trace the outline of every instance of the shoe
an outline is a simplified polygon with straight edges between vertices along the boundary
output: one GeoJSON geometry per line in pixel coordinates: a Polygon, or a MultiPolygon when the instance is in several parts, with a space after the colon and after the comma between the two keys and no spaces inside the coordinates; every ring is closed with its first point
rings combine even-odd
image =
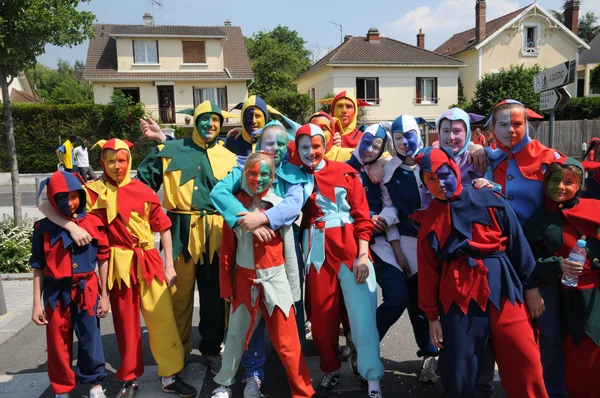
{"type": "Polygon", "coordinates": [[[307,340],[312,338],[312,334],[311,327],[312,326],[310,321],[307,320],[305,323],[305,332],[306,338],[307,340]]]}
{"type": "Polygon", "coordinates": [[[243,380],[246,385],[244,389],[243,398],[260,398],[261,394],[260,389],[262,384],[259,378],[255,377],[249,377],[243,380]]]}
{"type": "Polygon", "coordinates": [[[200,362],[208,368],[210,369],[211,373],[213,373],[213,375],[217,375],[219,372],[221,368],[222,364],[222,356],[220,355],[216,355],[210,356],[206,355],[202,355],[200,358],[200,362]]]}
{"type": "Polygon", "coordinates": [[[372,391],[368,394],[367,398],[383,398],[383,396],[381,392],[379,391],[372,391]]]}
{"type": "Polygon", "coordinates": [[[89,397],[92,398],[107,398],[106,393],[105,395],[105,390],[100,389],[102,388],[94,390],[90,389],[89,397]]]}
{"type": "Polygon", "coordinates": [[[419,376],[419,380],[424,383],[432,384],[436,383],[438,379],[438,375],[436,374],[437,366],[437,361],[436,357],[428,356],[424,356],[423,366],[419,376]]]}
{"type": "Polygon", "coordinates": [[[212,394],[211,398],[232,398],[232,390],[229,388],[225,386],[220,386],[212,392],[212,394]]]}
{"type": "Polygon", "coordinates": [[[134,381],[129,381],[125,382],[116,398],[132,398],[136,396],[139,387],[136,380],[132,380],[134,381]]]}
{"type": "Polygon", "coordinates": [[[198,394],[196,388],[186,383],[179,377],[175,376],[174,380],[170,384],[164,385],[161,383],[162,391],[168,393],[173,393],[178,394],[179,397],[194,397],[198,394]]]}
{"type": "Polygon", "coordinates": [[[328,396],[334,389],[337,385],[339,381],[340,376],[338,372],[333,372],[331,373],[325,373],[317,387],[316,393],[318,397],[328,396]]]}

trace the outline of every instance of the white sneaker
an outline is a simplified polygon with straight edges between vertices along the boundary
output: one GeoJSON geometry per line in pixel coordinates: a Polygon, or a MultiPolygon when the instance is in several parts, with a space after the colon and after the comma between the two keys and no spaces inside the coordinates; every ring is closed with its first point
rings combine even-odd
{"type": "Polygon", "coordinates": [[[419,380],[424,383],[434,384],[438,381],[438,376],[436,372],[437,368],[437,358],[430,356],[424,356],[423,366],[421,372],[419,376],[419,380]]]}
{"type": "Polygon", "coordinates": [[[90,389],[89,395],[90,393],[90,398],[107,398],[105,394],[105,390],[101,389],[90,389]]]}
{"type": "Polygon", "coordinates": [[[261,380],[256,377],[248,377],[242,382],[246,384],[244,389],[243,398],[260,398],[261,396],[260,387],[261,389],[261,380]]]}
{"type": "Polygon", "coordinates": [[[372,391],[368,394],[367,398],[383,398],[383,396],[381,392],[379,391],[372,391]]]}
{"type": "Polygon", "coordinates": [[[212,392],[212,397],[210,398],[232,398],[232,390],[229,388],[225,386],[220,386],[212,392]]]}

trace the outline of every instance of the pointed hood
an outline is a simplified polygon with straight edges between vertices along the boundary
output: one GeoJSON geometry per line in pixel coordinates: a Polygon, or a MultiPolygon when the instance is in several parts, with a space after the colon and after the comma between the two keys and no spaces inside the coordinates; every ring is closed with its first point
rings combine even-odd
{"type": "Polygon", "coordinates": [[[391,141],[391,137],[385,128],[381,123],[369,125],[364,131],[358,146],[353,150],[353,156],[358,160],[361,165],[364,165],[363,159],[360,155],[360,150],[363,142],[368,143],[372,143],[374,139],[379,138],[383,139],[381,149],[376,159],[369,163],[375,163],[383,154],[385,152],[387,143],[391,141]]]}
{"type": "Polygon", "coordinates": [[[455,121],[462,121],[466,127],[466,131],[465,144],[459,151],[456,155],[457,157],[463,154],[466,150],[467,145],[471,140],[471,123],[475,123],[481,121],[486,117],[479,115],[465,112],[465,111],[459,108],[451,108],[443,113],[440,117],[436,119],[436,126],[439,134],[441,125],[444,120],[455,121]]]}
{"type": "Polygon", "coordinates": [[[334,111],[336,103],[341,100],[345,99],[349,99],[354,105],[355,112],[353,119],[346,127],[342,127],[342,129],[340,132],[342,136],[352,133],[355,129],[357,124],[358,114],[358,107],[371,106],[369,103],[361,100],[356,100],[354,96],[350,92],[346,91],[339,92],[334,98],[330,98],[318,101],[320,103],[326,104],[330,105],[330,115],[334,117],[334,111]]]}
{"type": "MultiPolygon", "coordinates": [[[[416,157],[419,152],[423,149],[424,145],[421,135],[419,124],[424,124],[428,125],[431,129],[435,129],[435,127],[424,119],[420,117],[414,117],[410,115],[400,115],[392,122],[391,127],[391,132],[392,136],[396,133],[404,133],[408,132],[412,130],[416,131],[417,135],[418,144],[417,148],[412,157],[416,157]]],[[[398,154],[399,157],[402,156],[398,154]]]]}
{"type": "Polygon", "coordinates": [[[219,131],[215,136],[214,139],[207,143],[199,132],[198,127],[198,118],[202,115],[208,113],[217,115],[220,120],[219,132],[222,127],[224,122],[224,117],[230,117],[231,115],[227,112],[222,111],[217,105],[207,100],[198,105],[194,110],[193,115],[193,124],[194,128],[192,136],[193,141],[197,145],[202,148],[211,147],[217,143],[219,131]]]}
{"type": "Polygon", "coordinates": [[[241,109],[242,129],[242,136],[244,140],[250,143],[251,141],[251,133],[250,128],[249,121],[245,120],[245,113],[247,109],[251,107],[255,107],[259,109],[264,113],[265,119],[265,124],[270,121],[269,108],[263,99],[258,96],[254,95],[249,97],[242,103],[237,105],[234,109],[241,109]]]}
{"type": "Polygon", "coordinates": [[[46,186],[47,192],[47,197],[48,201],[57,212],[61,216],[70,220],[77,219],[83,219],[86,215],[86,193],[80,182],[74,174],[62,171],[55,171],[50,177],[43,180],[40,184],[38,192],[38,198],[46,186]],[[79,194],[80,202],[79,206],[75,212],[70,216],[68,216],[59,210],[56,199],[56,195],[60,193],[68,193],[71,192],[76,192],[79,194]]]}
{"type": "Polygon", "coordinates": [[[456,199],[462,191],[461,173],[459,168],[450,149],[448,148],[428,147],[423,150],[415,159],[420,168],[419,172],[422,181],[424,181],[423,174],[424,172],[433,173],[437,172],[438,169],[444,165],[448,166],[454,173],[457,179],[457,189],[449,201],[456,199]]]}

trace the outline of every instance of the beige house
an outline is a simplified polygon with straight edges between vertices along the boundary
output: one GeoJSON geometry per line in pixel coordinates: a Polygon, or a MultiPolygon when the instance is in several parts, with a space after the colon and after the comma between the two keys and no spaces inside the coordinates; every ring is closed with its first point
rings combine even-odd
{"type": "MultiPolygon", "coordinates": [[[[508,69],[512,65],[523,65],[529,68],[537,64],[544,68],[549,68],[566,61],[578,60],[580,50],[590,47],[572,31],[577,31],[578,3],[576,12],[565,10],[567,23],[573,30],[562,24],[538,4],[534,3],[501,17],[487,22],[486,17],[486,0],[476,0],[475,28],[454,35],[434,51],[439,54],[455,57],[466,64],[465,68],[460,69],[460,77],[466,99],[471,100],[474,95],[477,82],[486,74],[498,72],[502,68],[508,69]]],[[[578,96],[576,82],[566,87],[573,97],[578,96]]]]}
{"type": "Polygon", "coordinates": [[[364,122],[369,123],[393,119],[401,114],[409,114],[433,120],[446,110],[450,105],[458,102],[458,82],[459,70],[465,66],[463,62],[452,57],[440,55],[424,49],[424,33],[417,34],[417,47],[385,37],[381,37],[377,28],[370,28],[366,37],[348,36],[344,42],[295,79],[298,92],[308,94],[312,99],[317,101],[329,93],[336,93],[347,90],[359,99],[369,102],[372,106],[365,108],[367,113],[364,122]]]}
{"type": "MultiPolygon", "coordinates": [[[[43,102],[39,97],[34,89],[32,84],[29,80],[24,72],[20,72],[19,75],[14,77],[8,88],[10,102],[36,102],[40,103],[43,102]]],[[[0,103],[2,100],[2,92],[0,89],[0,103]]]]}
{"type": "Polygon", "coordinates": [[[144,25],[121,25],[95,24],[95,38],[90,41],[83,78],[93,85],[95,103],[107,104],[114,90],[120,90],[131,97],[135,102],[143,101],[147,111],[165,123],[186,124],[186,115],[175,112],[194,107],[206,100],[211,100],[223,109],[230,109],[247,97],[247,81],[254,78],[241,29],[226,21],[224,26],[154,26],[151,14],[144,14],[144,25]]]}
{"type": "Polygon", "coordinates": [[[578,91],[581,95],[579,96],[600,96],[600,92],[595,92],[590,86],[590,72],[600,64],[600,34],[599,32],[589,44],[591,49],[586,49],[580,52],[578,70],[578,91]]]}

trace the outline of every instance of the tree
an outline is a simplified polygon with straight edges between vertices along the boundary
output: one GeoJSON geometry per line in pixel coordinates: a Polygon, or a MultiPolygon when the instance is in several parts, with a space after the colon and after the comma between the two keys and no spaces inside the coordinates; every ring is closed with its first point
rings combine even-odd
{"type": "Polygon", "coordinates": [[[93,24],[95,17],[94,13],[83,11],[77,11],[76,7],[80,4],[90,0],[0,0],[0,85],[2,92],[4,115],[7,137],[9,162],[11,171],[14,217],[14,223],[18,226],[22,225],[22,214],[20,196],[18,168],[8,87],[14,77],[21,71],[31,68],[36,62],[36,57],[42,54],[46,45],[51,44],[59,46],[71,46],[80,44],[85,40],[93,36],[93,24]]]}
{"type": "Polygon", "coordinates": [[[594,92],[595,93],[600,93],[600,64],[598,64],[590,73],[590,87],[594,92]]]}
{"type": "Polygon", "coordinates": [[[508,70],[502,69],[497,73],[487,74],[477,83],[475,95],[473,102],[474,110],[478,113],[489,115],[496,104],[501,101],[508,98],[518,100],[527,107],[537,111],[539,108],[539,95],[534,90],[533,77],[542,70],[538,65],[530,68],[526,68],[522,65],[517,66],[513,65],[508,70]]]}
{"type": "MultiPolygon", "coordinates": [[[[589,11],[578,19],[578,30],[577,35],[587,43],[589,43],[600,31],[600,27],[597,23],[598,19],[594,12],[589,11]]],[[[570,0],[565,0],[562,7],[562,11],[550,10],[552,14],[557,20],[563,24],[565,24],[564,10],[565,10],[570,0]]]]}
{"type": "Polygon", "coordinates": [[[264,98],[266,102],[273,105],[276,109],[284,114],[291,119],[301,124],[308,122],[314,103],[312,99],[306,94],[299,94],[295,89],[283,88],[278,88],[269,92],[268,96],[264,98]]]}
{"type": "Polygon", "coordinates": [[[77,60],[74,67],[66,60],[58,59],[57,69],[52,69],[46,66],[39,64],[27,71],[27,75],[35,87],[37,92],[44,101],[49,104],[80,104],[93,103],[93,91],[91,86],[82,80],[83,69],[86,67],[83,61],[77,60]]]}

